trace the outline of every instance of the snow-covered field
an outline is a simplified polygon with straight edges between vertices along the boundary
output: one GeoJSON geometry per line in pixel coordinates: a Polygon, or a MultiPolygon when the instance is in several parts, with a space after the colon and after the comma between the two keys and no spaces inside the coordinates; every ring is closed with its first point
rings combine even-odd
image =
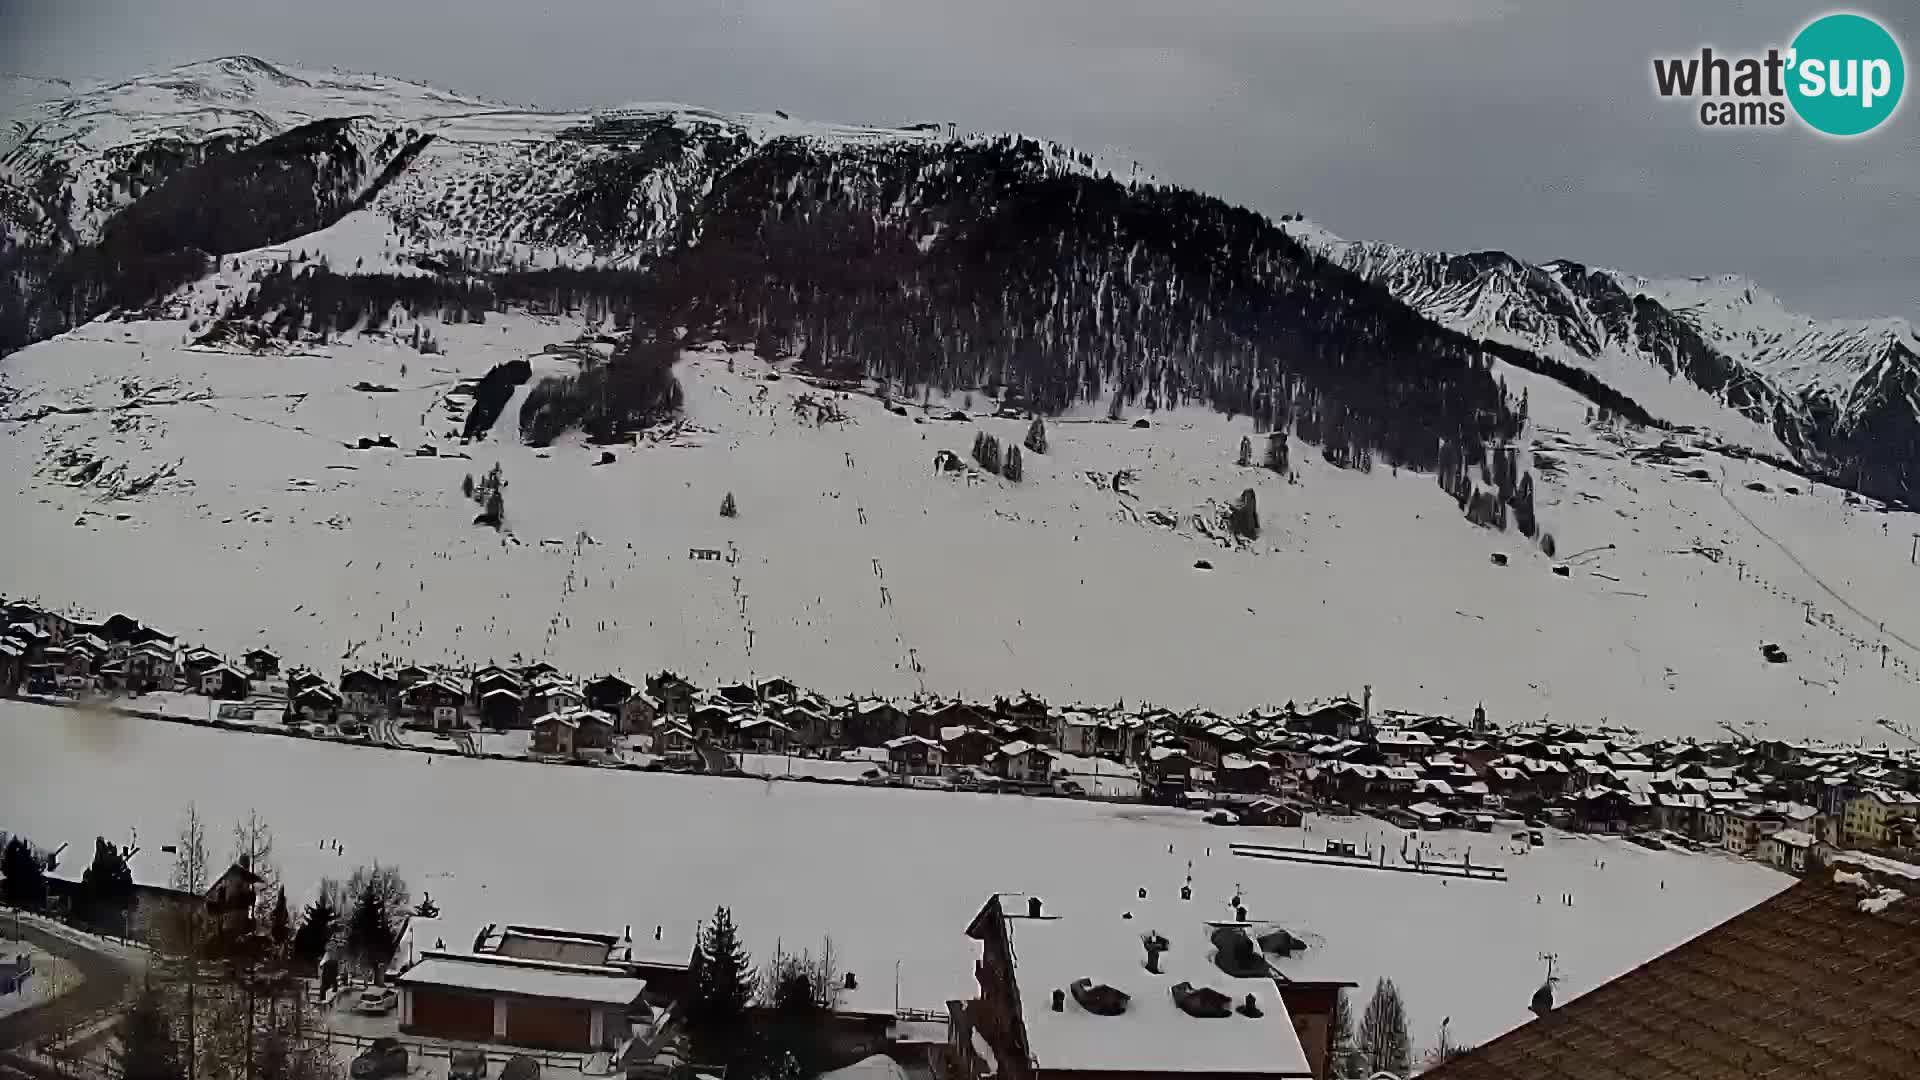
{"type": "Polygon", "coordinates": [[[1724,728],[1881,741],[1915,702],[1920,572],[1908,559],[1920,516],[1873,513],[1770,467],[1709,455],[1669,465],[1632,459],[1632,445],[1585,425],[1585,403],[1543,378],[1506,371],[1531,397],[1540,514],[1572,573],[1565,578],[1524,538],[1471,527],[1427,475],[1341,472],[1296,442],[1297,483],[1232,463],[1249,423],[1205,412],[1154,413],[1149,428],[1066,419],[1049,424],[1050,453],[1027,455],[1024,484],[936,476],[936,451],[967,452],[978,429],[1018,443],[1023,421],[902,418],[858,394],[838,401],[847,421],[817,425],[794,409],[798,395],[823,392],[747,357],[691,353],[677,369],[688,396],[688,422],[672,437],[598,461],[599,449],[517,445],[517,397],[486,442],[461,447],[443,395],[502,360],[533,356],[536,375],[572,371],[574,360],[544,350],[583,333],[575,320],[501,314],[480,325],[429,325],[445,353],[422,356],[393,339],[359,337],[272,356],[189,349],[181,322],[99,322],[6,358],[0,377],[0,591],[101,614],[122,610],[233,654],[259,643],[330,672],[348,661],[480,662],[538,655],[580,674],[676,669],[699,681],[782,674],[825,692],[1044,694],[1056,701],[1242,708],[1373,688],[1376,704],[1466,714],[1483,701],[1495,722],[1623,723],[1656,735],[1720,736],[1724,728]],[[510,536],[477,527],[460,482],[501,465],[510,536]],[[1257,491],[1265,535],[1249,547],[1226,547],[1209,524],[1244,487],[1257,491]],[[350,441],[385,434],[400,449],[349,450],[350,441]],[[1779,643],[1792,662],[1765,664],[1760,643],[1779,643]],[[694,547],[732,553],[718,562],[689,559],[694,547]],[[741,509],[731,522],[716,512],[729,491],[741,509]]]}
{"type": "Polygon", "coordinates": [[[8,927],[0,924],[0,960],[11,960],[23,956],[30,957],[34,971],[23,988],[16,993],[0,994],[0,1018],[44,1004],[76,988],[81,980],[78,969],[68,961],[35,946],[9,936],[8,927]]]}
{"type": "Polygon", "coordinates": [[[1404,990],[1423,1040],[1450,1014],[1454,1036],[1478,1042],[1527,1020],[1526,1003],[1545,973],[1539,954],[1556,953],[1563,998],[1586,990],[1789,885],[1792,879],[1754,864],[1558,834],[1527,856],[1506,855],[1499,835],[1425,834],[1438,848],[1472,846],[1475,862],[1504,862],[1512,876],[1507,885],[1233,858],[1228,842],[1316,843],[1330,834],[1399,848],[1398,833],[1378,821],[1312,819],[1311,830],[1208,827],[1191,811],[1086,802],[551,768],[250,736],[92,712],[0,703],[0,819],[40,842],[83,844],[96,835],[168,843],[190,798],[218,842],[253,808],[276,829],[275,855],[296,906],[319,880],[375,859],[400,865],[416,893],[429,891],[451,928],[514,920],[616,932],[662,925],[666,941],[684,940],[717,903],[732,907],[756,955],[813,946],[830,934],[842,968],[859,974],[859,1004],[887,1006],[904,1005],[934,1009],[969,991],[975,946],[962,931],[991,891],[1029,891],[1068,918],[1117,918],[1140,887],[1170,897],[1192,867],[1195,920],[1221,916],[1239,890],[1252,918],[1280,923],[1313,946],[1294,974],[1363,982],[1392,975],[1404,990]]]}

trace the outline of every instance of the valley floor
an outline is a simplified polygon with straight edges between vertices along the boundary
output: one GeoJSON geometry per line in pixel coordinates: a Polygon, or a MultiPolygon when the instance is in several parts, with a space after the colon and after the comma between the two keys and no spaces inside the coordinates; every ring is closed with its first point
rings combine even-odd
{"type": "Polygon", "coordinates": [[[0,702],[0,783],[7,826],[42,843],[140,839],[136,876],[166,873],[154,851],[171,840],[190,801],[217,840],[254,809],[275,829],[274,855],[291,902],[304,902],[320,881],[372,860],[399,865],[416,895],[431,893],[450,942],[502,921],[647,935],[657,925],[666,943],[685,942],[717,903],[731,907],[755,956],[815,946],[830,935],[842,968],[860,975],[856,1006],[933,1008],[971,992],[975,946],[963,930],[991,892],[1032,892],[1065,918],[1117,918],[1141,889],[1171,897],[1191,873],[1195,920],[1222,917],[1238,892],[1255,920],[1282,925],[1310,946],[1286,968],[1294,977],[1357,981],[1394,977],[1408,1000],[1418,1041],[1430,1043],[1444,1015],[1455,1039],[1479,1043],[1528,1019],[1527,1002],[1546,974],[1541,954],[1555,954],[1561,1001],[1589,989],[1792,884],[1786,875],[1736,859],[1641,849],[1617,840],[1550,833],[1546,847],[1515,855],[1499,834],[1425,834],[1429,859],[1465,856],[1508,868],[1503,884],[1235,858],[1228,842],[1318,845],[1331,836],[1397,854],[1401,832],[1377,820],[1310,818],[1305,829],[1211,828],[1194,812],[1154,807],[553,768],[231,734],[104,713],[0,702]]]}

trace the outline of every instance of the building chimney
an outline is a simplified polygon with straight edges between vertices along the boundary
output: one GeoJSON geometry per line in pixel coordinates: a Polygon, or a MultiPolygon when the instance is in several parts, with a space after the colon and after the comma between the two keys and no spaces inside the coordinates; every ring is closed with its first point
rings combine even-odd
{"type": "Polygon", "coordinates": [[[1247,910],[1243,904],[1235,908],[1236,922],[1247,922],[1247,910]]]}
{"type": "Polygon", "coordinates": [[[1182,901],[1190,901],[1192,897],[1192,889],[1190,885],[1183,885],[1180,892],[1182,901]]]}
{"type": "Polygon", "coordinates": [[[657,923],[654,938],[655,941],[659,941],[662,939],[663,927],[657,923]]]}
{"type": "Polygon", "coordinates": [[[849,990],[853,990],[858,988],[856,973],[852,971],[847,971],[845,975],[843,983],[844,989],[849,990]]]}
{"type": "Polygon", "coordinates": [[[623,940],[629,942],[632,940],[630,924],[626,924],[623,933],[623,940]]]}
{"type": "Polygon", "coordinates": [[[1148,892],[1146,888],[1142,887],[1138,889],[1138,898],[1145,901],[1148,897],[1148,892]]]}
{"type": "Polygon", "coordinates": [[[1252,1018],[1262,1017],[1263,1013],[1257,1002],[1254,994],[1248,992],[1242,1005],[1239,1010],[1242,1015],[1252,1018]]]}
{"type": "Polygon", "coordinates": [[[1156,933],[1150,933],[1143,941],[1146,952],[1146,968],[1151,973],[1160,974],[1159,956],[1166,948],[1168,943],[1156,933]]]}
{"type": "Polygon", "coordinates": [[[1038,897],[1028,897],[1028,917],[1033,918],[1039,918],[1042,914],[1042,900],[1038,897]]]}
{"type": "Polygon", "coordinates": [[[1051,1007],[1053,1012],[1064,1012],[1065,991],[1057,988],[1052,991],[1052,1000],[1051,1007]]]}

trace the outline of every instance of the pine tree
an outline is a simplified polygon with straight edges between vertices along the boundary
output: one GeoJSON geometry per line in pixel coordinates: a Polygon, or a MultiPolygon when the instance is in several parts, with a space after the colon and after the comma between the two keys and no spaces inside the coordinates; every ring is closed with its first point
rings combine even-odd
{"type": "Polygon", "coordinates": [[[34,911],[44,910],[47,905],[48,891],[44,866],[26,839],[16,835],[8,840],[4,852],[0,852],[0,875],[4,876],[0,889],[8,906],[34,911]]]}
{"type": "Polygon", "coordinates": [[[1364,1058],[1358,1051],[1350,1000],[1345,990],[1338,990],[1329,1024],[1329,1052],[1331,1060],[1331,1076],[1341,1080],[1365,1075],[1364,1058]]]}
{"type": "Polygon", "coordinates": [[[395,869],[374,864],[356,870],[349,881],[348,888],[352,906],[346,926],[346,949],[368,972],[383,972],[397,945],[400,921],[408,906],[409,898],[407,888],[395,869]]]}
{"type": "Polygon", "coordinates": [[[1366,1062],[1368,1073],[1388,1072],[1399,1077],[1409,1076],[1412,1062],[1410,1023],[1401,995],[1391,978],[1383,978],[1378,983],[1363,1013],[1357,1032],[1357,1044],[1366,1062]]]}
{"type": "Polygon", "coordinates": [[[720,515],[724,518],[737,518],[737,505],[733,493],[728,492],[724,497],[720,507],[720,515]]]}
{"type": "Polygon", "coordinates": [[[124,934],[127,915],[133,902],[134,886],[125,858],[118,848],[103,838],[97,838],[93,861],[83,873],[77,904],[82,921],[100,930],[124,934]]]}
{"type": "Polygon", "coordinates": [[[161,993],[150,982],[141,989],[120,1021],[116,1032],[117,1045],[112,1051],[120,1080],[184,1080],[186,1073],[182,1060],[181,1049],[172,1032],[171,1017],[167,1014],[161,993]]]}
{"type": "Polygon", "coordinates": [[[1007,480],[1017,483],[1023,479],[1023,465],[1019,446],[1008,449],[1003,468],[1003,475],[1007,480]]]}
{"type": "Polygon", "coordinates": [[[1024,442],[1025,448],[1031,452],[1041,454],[1047,453],[1047,441],[1045,428],[1042,419],[1036,417],[1030,426],[1024,442]]]}
{"type": "Polygon", "coordinates": [[[1260,534],[1260,524],[1257,510],[1255,493],[1252,488],[1244,489],[1240,496],[1230,507],[1228,515],[1228,526],[1234,534],[1243,539],[1257,539],[1260,534]]]}
{"type": "Polygon", "coordinates": [[[270,921],[270,930],[273,941],[278,949],[284,951],[289,943],[291,935],[290,918],[284,888],[278,889],[270,921]]]}
{"type": "Polygon", "coordinates": [[[337,930],[338,914],[324,891],[307,908],[300,926],[293,939],[293,956],[308,971],[316,970],[333,940],[337,930]]]}
{"type": "Polygon", "coordinates": [[[688,1024],[704,1054],[738,1045],[752,995],[752,971],[748,955],[741,943],[729,909],[718,906],[712,919],[702,930],[693,961],[695,972],[692,1000],[688,1008],[688,1024]]]}
{"type": "Polygon", "coordinates": [[[1270,471],[1285,475],[1289,467],[1287,434],[1283,431],[1276,431],[1270,435],[1264,464],[1270,471]]]}
{"type": "Polygon", "coordinates": [[[1243,436],[1240,445],[1236,464],[1241,467],[1250,466],[1252,451],[1250,437],[1243,436]]]}

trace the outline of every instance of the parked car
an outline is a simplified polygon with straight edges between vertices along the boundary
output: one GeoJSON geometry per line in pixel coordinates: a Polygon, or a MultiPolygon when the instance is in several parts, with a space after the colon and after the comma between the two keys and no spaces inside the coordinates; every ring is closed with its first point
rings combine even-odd
{"type": "Polygon", "coordinates": [[[457,1049],[451,1052],[448,1076],[450,1080],[484,1080],[488,1073],[489,1062],[485,1052],[475,1049],[457,1049]]]}
{"type": "Polygon", "coordinates": [[[378,1037],[366,1049],[353,1059],[350,1068],[351,1077],[355,1080],[370,1080],[405,1075],[408,1067],[408,1055],[405,1047],[392,1037],[378,1037]]]}
{"type": "Polygon", "coordinates": [[[1204,819],[1208,824],[1229,826],[1240,824],[1240,817],[1232,811],[1223,808],[1212,810],[1205,815],[1204,819]]]}
{"type": "Polygon", "coordinates": [[[367,987],[361,991],[353,1007],[355,1012],[367,1015],[383,1015],[392,1011],[398,1006],[398,992],[390,987],[367,987]]]}
{"type": "Polygon", "coordinates": [[[538,1061],[524,1054],[516,1054],[509,1059],[503,1067],[499,1080],[540,1080],[541,1068],[538,1061]]]}

